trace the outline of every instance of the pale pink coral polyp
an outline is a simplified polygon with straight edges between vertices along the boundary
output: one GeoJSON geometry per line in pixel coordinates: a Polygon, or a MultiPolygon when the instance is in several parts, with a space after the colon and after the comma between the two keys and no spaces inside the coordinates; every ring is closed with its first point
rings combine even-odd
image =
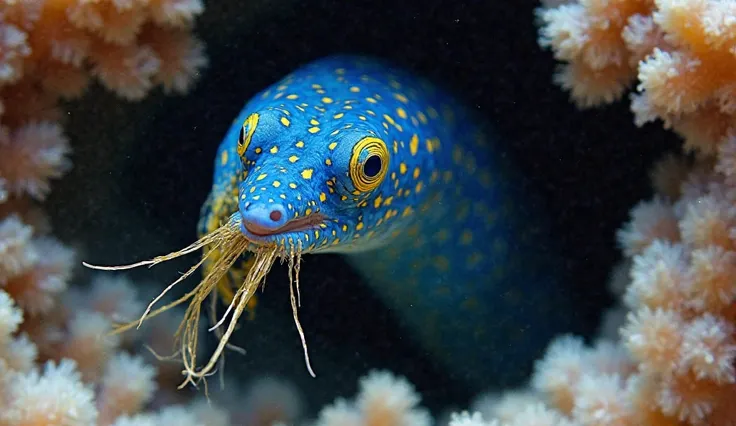
{"type": "Polygon", "coordinates": [[[0,158],[0,175],[6,180],[10,192],[18,196],[27,194],[36,199],[43,200],[50,190],[49,180],[61,177],[72,166],[67,157],[70,152],[69,143],[59,124],[46,121],[29,123],[19,128],[15,132],[0,134],[0,149],[4,153],[0,158]]]}
{"type": "Polygon", "coordinates": [[[572,100],[581,108],[610,103],[619,99],[626,90],[635,86],[638,93],[632,96],[631,106],[637,126],[658,119],[686,138],[686,146],[712,154],[734,119],[733,89],[736,82],[736,57],[731,53],[736,43],[735,6],[729,1],[683,0],[660,0],[650,1],[628,0],[602,1],[582,0],[551,7],[541,8],[538,14],[542,19],[539,40],[541,46],[551,48],[556,58],[564,63],[555,78],[556,82],[571,93],[572,100]],[[730,124],[711,126],[724,121],[730,124]],[[596,70],[596,80],[590,78],[596,70]]]}

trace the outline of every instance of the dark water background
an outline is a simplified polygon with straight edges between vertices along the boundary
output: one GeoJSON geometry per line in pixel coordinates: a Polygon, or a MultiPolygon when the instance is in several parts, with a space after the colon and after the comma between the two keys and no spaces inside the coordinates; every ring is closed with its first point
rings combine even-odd
{"type": "MultiPolygon", "coordinates": [[[[210,65],[197,86],[187,97],[167,97],[156,91],[142,103],[128,104],[97,88],[82,102],[70,105],[67,129],[73,141],[75,169],[56,188],[49,203],[58,237],[81,247],[83,259],[99,263],[125,263],[180,248],[192,241],[200,206],[209,191],[215,150],[233,118],[250,96],[304,62],[333,53],[362,53],[382,56],[442,83],[494,122],[504,144],[544,196],[542,208],[555,225],[554,236],[560,240],[570,279],[562,289],[577,299],[577,333],[593,334],[602,308],[611,303],[605,284],[618,255],[613,234],[636,202],[651,195],[647,174],[651,164],[665,150],[677,147],[677,139],[658,124],[636,129],[626,102],[586,112],[577,111],[563,91],[551,83],[555,64],[550,53],[538,48],[532,1],[348,0],[270,1],[210,0],[196,30],[206,42],[210,65]]],[[[304,369],[298,337],[292,324],[284,271],[276,271],[263,295],[257,320],[240,331],[233,341],[249,350],[247,357],[229,357],[227,374],[242,383],[257,374],[279,374],[295,381],[305,391],[308,404],[316,409],[339,395],[353,395],[357,378],[371,368],[388,368],[409,378],[422,393],[425,405],[437,410],[452,404],[463,405],[478,391],[458,381],[418,350],[404,331],[396,328],[392,312],[387,311],[338,256],[322,255],[307,258],[302,270],[302,319],[318,379],[311,379],[304,369]]],[[[192,259],[130,273],[155,290],[187,268],[192,259]]]]}

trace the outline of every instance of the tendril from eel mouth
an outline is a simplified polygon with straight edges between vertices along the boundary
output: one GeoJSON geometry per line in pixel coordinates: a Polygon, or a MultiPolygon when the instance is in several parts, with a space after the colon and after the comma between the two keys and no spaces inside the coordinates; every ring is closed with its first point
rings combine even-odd
{"type": "Polygon", "coordinates": [[[177,388],[181,389],[189,383],[196,387],[198,382],[213,374],[218,362],[224,358],[224,351],[241,315],[258,288],[264,283],[266,276],[277,259],[288,262],[288,270],[290,285],[290,299],[293,316],[301,341],[307,370],[312,377],[316,377],[310,363],[306,341],[298,316],[299,298],[299,275],[302,252],[301,241],[296,247],[290,246],[288,250],[275,242],[253,241],[241,232],[241,217],[236,213],[229,217],[228,222],[183,249],[148,260],[127,265],[113,266],[98,266],[83,262],[84,266],[92,269],[109,271],[126,270],[144,266],[150,267],[194,252],[202,248],[205,252],[201,259],[180,277],[169,285],[151,302],[138,320],[116,325],[111,333],[116,334],[141,326],[143,322],[185,302],[189,302],[183,318],[175,334],[175,347],[179,348],[172,356],[180,353],[184,368],[182,372],[186,379],[177,388]],[[227,322],[226,330],[218,332],[219,341],[215,350],[203,366],[198,368],[196,350],[198,342],[199,322],[202,305],[211,296],[214,305],[216,295],[216,286],[241,255],[247,250],[252,252],[254,259],[253,264],[221,318],[217,320],[213,307],[211,311],[213,325],[209,330],[218,330],[227,322]],[[212,262],[202,280],[191,290],[176,300],[154,310],[154,306],[173,288],[187,278],[208,260],[212,262]]]}

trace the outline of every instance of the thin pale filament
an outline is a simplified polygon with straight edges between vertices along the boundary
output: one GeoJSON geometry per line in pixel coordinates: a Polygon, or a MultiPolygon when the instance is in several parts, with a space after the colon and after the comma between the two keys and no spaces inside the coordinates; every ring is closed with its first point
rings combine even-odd
{"type": "Polygon", "coordinates": [[[232,232],[231,228],[233,224],[232,217],[228,223],[218,228],[214,231],[202,237],[198,240],[183,249],[164,255],[157,256],[152,259],[138,262],[131,264],[125,265],[107,266],[93,265],[86,262],[82,262],[83,265],[91,269],[111,271],[132,269],[143,266],[147,266],[151,267],[157,264],[180,257],[184,255],[189,254],[207,245],[218,242],[222,242],[223,237],[232,232]]]}
{"type": "MultiPolygon", "coordinates": [[[[221,248],[221,255],[213,265],[211,270],[196,288],[196,292],[185,313],[181,324],[176,334],[176,339],[182,346],[182,357],[185,367],[185,371],[191,370],[191,366],[196,366],[196,349],[198,345],[199,323],[201,305],[214,290],[217,284],[248,246],[249,241],[239,233],[221,248]]],[[[229,337],[224,335],[220,338],[220,342],[226,342],[229,337]]]]}
{"type": "Polygon", "coordinates": [[[182,348],[187,355],[183,356],[185,372],[187,377],[180,387],[188,383],[196,384],[195,379],[203,378],[213,373],[213,370],[237,324],[239,318],[245,309],[248,303],[276,260],[279,251],[274,247],[268,247],[256,251],[254,264],[248,273],[243,283],[236,292],[232,302],[235,307],[227,327],[222,336],[217,347],[205,365],[200,369],[196,370],[196,353],[192,351],[192,338],[196,340],[195,316],[186,320],[185,333],[190,333],[190,338],[182,340],[182,348]]]}
{"type": "Polygon", "coordinates": [[[208,252],[184,274],[164,289],[147,307],[140,319],[116,327],[113,333],[119,333],[141,325],[144,320],[154,317],[188,300],[190,302],[175,336],[175,345],[179,346],[184,369],[183,373],[186,377],[179,389],[190,383],[196,387],[199,380],[214,374],[218,361],[224,361],[224,348],[243,349],[233,347],[228,342],[237,325],[239,319],[259,286],[265,285],[266,276],[278,257],[288,257],[289,263],[290,298],[294,321],[300,336],[307,368],[312,378],[316,376],[310,364],[305,336],[298,318],[298,307],[301,303],[299,291],[299,274],[302,250],[301,241],[296,252],[293,246],[288,254],[274,244],[260,247],[254,251],[254,262],[221,319],[217,320],[214,306],[211,306],[210,315],[214,324],[209,331],[215,330],[218,338],[218,345],[206,364],[197,370],[197,352],[199,332],[199,322],[202,304],[210,296],[215,299],[215,286],[228,272],[235,262],[253,244],[239,230],[239,217],[236,212],[227,223],[181,250],[165,255],[158,256],[153,259],[120,266],[98,266],[83,262],[84,266],[94,269],[114,271],[130,269],[143,266],[152,266],[193,252],[204,247],[208,252]],[[206,275],[193,289],[174,301],[154,310],[153,308],[170,290],[188,277],[201,266],[216,251],[219,255],[213,262],[206,275]],[[221,327],[230,316],[226,330],[222,331],[221,327]]]}
{"type": "Polygon", "coordinates": [[[125,270],[143,266],[151,266],[189,254],[205,246],[212,245],[205,256],[178,279],[165,288],[147,307],[144,313],[138,320],[116,325],[111,334],[121,333],[135,327],[140,327],[144,320],[152,318],[192,298],[200,292],[202,283],[178,299],[152,312],[153,306],[157,303],[175,286],[188,277],[202,265],[210,255],[239,236],[245,239],[239,231],[238,221],[236,215],[232,215],[227,223],[181,250],[164,255],[158,256],[151,260],[142,261],[127,265],[113,266],[97,266],[83,261],[83,265],[92,269],[103,270],[125,270]]]}
{"type": "Polygon", "coordinates": [[[302,249],[300,240],[298,250],[294,253],[293,246],[289,257],[289,261],[290,301],[292,309],[293,318],[299,334],[302,345],[306,367],[309,373],[313,377],[317,377],[311,366],[306,339],[298,317],[298,310],[297,297],[295,297],[295,288],[298,295],[299,291],[299,275],[302,249]]]}

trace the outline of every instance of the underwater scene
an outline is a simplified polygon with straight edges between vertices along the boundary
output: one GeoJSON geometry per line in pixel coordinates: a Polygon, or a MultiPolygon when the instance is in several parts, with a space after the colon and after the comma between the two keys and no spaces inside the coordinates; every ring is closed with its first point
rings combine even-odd
{"type": "Polygon", "coordinates": [[[732,0],[523,0],[514,2],[429,0],[397,2],[381,0],[0,0],[0,426],[736,426],[736,2],[732,0]]]}

